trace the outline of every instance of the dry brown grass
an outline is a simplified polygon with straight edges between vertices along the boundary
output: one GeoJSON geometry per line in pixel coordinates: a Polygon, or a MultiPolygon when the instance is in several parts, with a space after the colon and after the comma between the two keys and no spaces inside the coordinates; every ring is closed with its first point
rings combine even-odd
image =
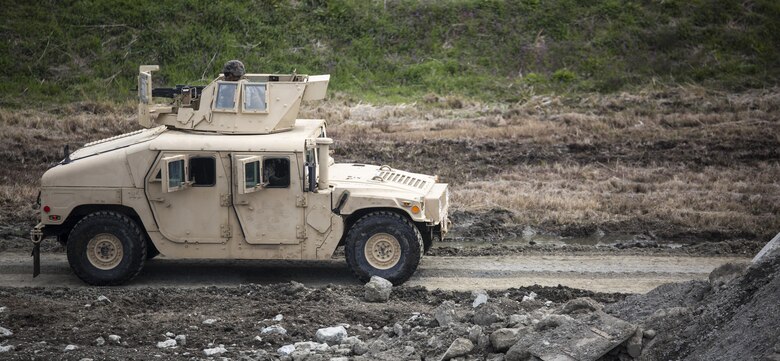
{"type": "Polygon", "coordinates": [[[458,209],[489,211],[496,208],[508,209],[515,212],[515,220],[518,224],[549,229],[564,227],[590,229],[594,226],[612,232],[667,233],[653,228],[663,224],[672,225],[679,231],[694,233],[710,232],[756,234],[776,233],[780,225],[778,218],[780,211],[780,165],[763,163],[755,168],[736,166],[732,168],[707,167],[698,172],[680,167],[639,167],[595,164],[582,166],[560,164],[519,167],[489,180],[477,180],[454,186],[453,202],[458,209]]]}

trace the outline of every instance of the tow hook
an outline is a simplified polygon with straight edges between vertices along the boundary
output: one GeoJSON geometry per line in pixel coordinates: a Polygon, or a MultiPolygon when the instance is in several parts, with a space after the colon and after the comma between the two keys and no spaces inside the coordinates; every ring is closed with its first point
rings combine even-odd
{"type": "Polygon", "coordinates": [[[40,223],[31,230],[30,234],[31,240],[33,244],[33,248],[31,256],[33,257],[33,278],[37,277],[40,273],[40,244],[44,236],[42,228],[43,228],[43,224],[40,223]]]}

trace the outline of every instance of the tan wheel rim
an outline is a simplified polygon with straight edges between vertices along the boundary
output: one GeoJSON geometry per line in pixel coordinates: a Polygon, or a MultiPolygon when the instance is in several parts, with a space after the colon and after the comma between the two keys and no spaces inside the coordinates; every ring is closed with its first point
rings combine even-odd
{"type": "Polygon", "coordinates": [[[365,258],[372,267],[383,270],[392,268],[399,262],[401,255],[401,247],[399,242],[394,236],[384,233],[377,233],[369,238],[364,249],[365,258]]]}
{"type": "Polygon", "coordinates": [[[121,261],[123,257],[123,247],[121,242],[115,235],[104,233],[97,235],[90,240],[87,246],[87,257],[90,263],[96,268],[104,270],[109,270],[115,268],[121,261]]]}

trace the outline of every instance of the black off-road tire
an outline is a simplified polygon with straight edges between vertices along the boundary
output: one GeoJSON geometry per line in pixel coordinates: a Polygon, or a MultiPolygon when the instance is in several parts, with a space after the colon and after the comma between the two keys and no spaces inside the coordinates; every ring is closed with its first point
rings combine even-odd
{"type": "Polygon", "coordinates": [[[86,283],[98,286],[122,285],[134,278],[141,270],[147,257],[147,244],[142,230],[136,222],[126,215],[110,211],[101,211],[87,215],[78,222],[71,231],[68,237],[67,248],[68,261],[75,274],[86,283]],[[91,255],[92,259],[98,261],[91,261],[88,254],[90,242],[94,240],[95,244],[103,246],[93,248],[110,251],[99,255],[95,250],[91,255]],[[92,262],[99,262],[108,259],[105,263],[101,263],[102,269],[97,266],[92,262]],[[110,256],[121,252],[121,256],[110,256]],[[118,250],[121,243],[121,250],[118,250]]]}
{"type": "Polygon", "coordinates": [[[397,213],[386,211],[378,211],[366,215],[360,218],[348,231],[345,248],[345,254],[347,262],[353,274],[363,282],[367,282],[371,276],[378,276],[388,280],[395,285],[400,285],[410,278],[417,268],[423,253],[423,240],[418,228],[405,217],[397,213]],[[388,261],[386,269],[375,267],[367,257],[372,257],[374,264],[379,261],[371,255],[371,250],[366,249],[370,241],[375,244],[377,238],[379,242],[392,243],[392,240],[397,240],[398,254],[397,262],[388,261]]]}

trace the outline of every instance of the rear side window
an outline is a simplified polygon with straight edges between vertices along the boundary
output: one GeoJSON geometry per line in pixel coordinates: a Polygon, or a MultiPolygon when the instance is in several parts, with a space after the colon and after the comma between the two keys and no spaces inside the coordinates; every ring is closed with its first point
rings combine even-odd
{"type": "Polygon", "coordinates": [[[189,162],[190,164],[190,180],[195,187],[210,187],[215,185],[216,179],[216,159],[213,157],[192,157],[189,162]]]}

